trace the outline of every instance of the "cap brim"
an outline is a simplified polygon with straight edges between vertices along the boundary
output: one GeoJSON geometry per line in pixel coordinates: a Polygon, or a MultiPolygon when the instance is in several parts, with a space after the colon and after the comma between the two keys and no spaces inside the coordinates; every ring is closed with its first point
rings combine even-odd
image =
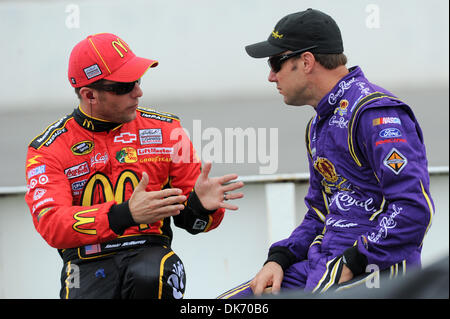
{"type": "Polygon", "coordinates": [[[268,57],[279,54],[287,50],[288,49],[278,47],[271,44],[267,41],[263,41],[261,42],[246,46],[245,49],[249,56],[253,57],[254,58],[263,58],[268,57]]]}
{"type": "Polygon", "coordinates": [[[147,59],[135,56],[135,57],[131,59],[110,75],[104,77],[104,79],[117,82],[132,82],[137,80],[142,77],[149,68],[157,67],[159,61],[147,59]]]}

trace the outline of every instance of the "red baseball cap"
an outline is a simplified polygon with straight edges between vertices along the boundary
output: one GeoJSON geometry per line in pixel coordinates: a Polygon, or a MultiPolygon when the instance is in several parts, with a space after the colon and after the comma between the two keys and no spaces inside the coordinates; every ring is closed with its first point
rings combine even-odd
{"type": "Polygon", "coordinates": [[[158,61],[137,57],[125,41],[113,34],[109,33],[100,33],[89,36],[77,44],[72,51],[69,60],[68,77],[70,82],[73,87],[82,87],[101,79],[119,82],[132,82],[138,80],[149,68],[158,66],[158,61]]]}

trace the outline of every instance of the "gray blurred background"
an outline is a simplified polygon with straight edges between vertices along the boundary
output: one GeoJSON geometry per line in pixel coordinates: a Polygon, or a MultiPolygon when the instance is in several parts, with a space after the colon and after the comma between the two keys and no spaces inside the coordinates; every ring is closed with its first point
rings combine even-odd
{"type": "MultiPolygon", "coordinates": [[[[348,66],[359,65],[371,81],[385,87],[411,105],[421,124],[427,145],[430,166],[448,165],[449,144],[448,105],[449,92],[448,87],[448,1],[364,1],[358,0],[330,1],[287,1],[231,0],[225,1],[183,0],[50,1],[30,1],[0,1],[1,62],[0,85],[0,129],[2,156],[0,170],[0,186],[21,186],[25,184],[24,165],[27,143],[50,124],[73,110],[78,101],[67,79],[68,57],[73,46],[90,34],[102,32],[116,33],[126,41],[137,55],[159,60],[159,66],[148,71],[143,79],[142,87],[144,94],[139,105],[176,114],[181,117],[183,126],[193,134],[193,120],[201,120],[202,130],[212,126],[224,133],[224,128],[266,128],[267,138],[270,128],[278,128],[278,163],[276,173],[307,172],[307,165],[303,140],[305,125],[314,112],[309,106],[298,108],[285,105],[273,84],[267,81],[268,69],[265,59],[252,59],[245,53],[244,46],[267,38],[277,21],[286,14],[312,7],[328,13],[334,17],[341,29],[348,66]]],[[[256,163],[225,163],[223,154],[223,160],[214,162],[212,174],[219,175],[232,171],[242,175],[258,174],[262,165],[258,157],[256,163]]],[[[199,155],[209,140],[205,138],[196,144],[199,155]]]]}
{"type": "MultiPolygon", "coordinates": [[[[159,66],[148,71],[141,84],[144,94],[139,105],[178,115],[187,131],[194,135],[194,123],[201,123],[201,133],[210,127],[219,131],[224,139],[226,129],[266,129],[267,141],[271,127],[278,130],[276,149],[266,149],[276,160],[276,168],[271,174],[304,173],[308,171],[304,137],[305,125],[314,113],[313,108],[285,106],[273,83],[267,81],[269,70],[265,59],[252,59],[245,53],[244,46],[266,39],[279,19],[288,14],[312,7],[332,15],[341,29],[348,66],[359,65],[371,81],[391,91],[411,106],[421,124],[427,148],[430,167],[444,167],[443,174],[433,177],[431,190],[436,206],[436,216],[424,243],[424,264],[428,265],[448,252],[449,74],[449,2],[444,0],[414,1],[363,0],[323,1],[275,0],[229,0],[225,1],[189,0],[114,0],[64,1],[58,0],[0,1],[0,91],[0,145],[2,152],[0,170],[0,189],[21,189],[25,186],[24,167],[27,144],[50,124],[73,110],[78,101],[67,78],[68,57],[73,46],[91,33],[112,32],[123,38],[137,55],[159,61],[159,66]]],[[[270,242],[286,237],[302,218],[304,211],[303,198],[307,189],[305,181],[282,185],[279,200],[282,204],[288,190],[288,212],[296,218],[286,221],[278,215],[284,211],[270,211],[278,197],[269,191],[273,188],[267,180],[261,184],[249,182],[237,213],[228,212],[221,226],[210,234],[194,236],[175,230],[174,249],[186,264],[188,283],[187,298],[213,298],[254,275],[264,261],[270,242]]],[[[48,247],[34,229],[28,210],[23,200],[23,189],[0,197],[0,298],[57,298],[62,263],[55,249],[48,247]]],[[[214,162],[211,174],[216,176],[234,171],[244,177],[261,174],[262,160],[225,163],[225,154],[236,149],[227,149],[223,140],[222,159],[214,162]]],[[[200,157],[209,140],[206,136],[194,142],[200,157]]]]}

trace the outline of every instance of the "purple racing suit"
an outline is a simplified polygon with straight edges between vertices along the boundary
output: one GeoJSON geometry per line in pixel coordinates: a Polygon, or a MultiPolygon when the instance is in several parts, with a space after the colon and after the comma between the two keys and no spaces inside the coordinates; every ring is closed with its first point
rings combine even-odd
{"type": "MultiPolygon", "coordinates": [[[[302,288],[307,291],[320,292],[336,287],[344,264],[352,271],[355,277],[365,275],[367,265],[375,265],[380,271],[385,270],[401,274],[411,267],[420,267],[421,252],[424,236],[430,227],[434,211],[434,206],[429,190],[429,180],[426,155],[422,132],[410,108],[391,93],[368,81],[359,67],[353,67],[317,105],[316,114],[307,125],[306,136],[310,174],[309,187],[305,202],[308,209],[303,221],[288,238],[275,243],[270,247],[267,261],[276,261],[284,270],[282,288],[302,288]]],[[[218,298],[243,297],[251,293],[248,282],[223,294],[218,298]]]]}

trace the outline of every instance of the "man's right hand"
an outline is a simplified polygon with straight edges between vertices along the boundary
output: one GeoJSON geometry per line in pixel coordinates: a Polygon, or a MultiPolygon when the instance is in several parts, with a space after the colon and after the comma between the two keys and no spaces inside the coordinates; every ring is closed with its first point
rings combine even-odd
{"type": "Polygon", "coordinates": [[[271,261],[266,263],[262,269],[258,273],[250,283],[250,286],[254,294],[258,296],[261,295],[266,288],[272,286],[271,293],[277,293],[280,291],[282,279],[283,279],[284,273],[281,266],[275,262],[271,261]]]}
{"type": "Polygon", "coordinates": [[[129,207],[132,217],[137,224],[150,224],[158,221],[170,216],[178,215],[185,207],[182,203],[186,201],[187,197],[182,194],[182,190],[177,188],[163,189],[165,190],[147,192],[146,190],[149,180],[148,174],[143,171],[142,178],[129,199],[129,207]]]}

